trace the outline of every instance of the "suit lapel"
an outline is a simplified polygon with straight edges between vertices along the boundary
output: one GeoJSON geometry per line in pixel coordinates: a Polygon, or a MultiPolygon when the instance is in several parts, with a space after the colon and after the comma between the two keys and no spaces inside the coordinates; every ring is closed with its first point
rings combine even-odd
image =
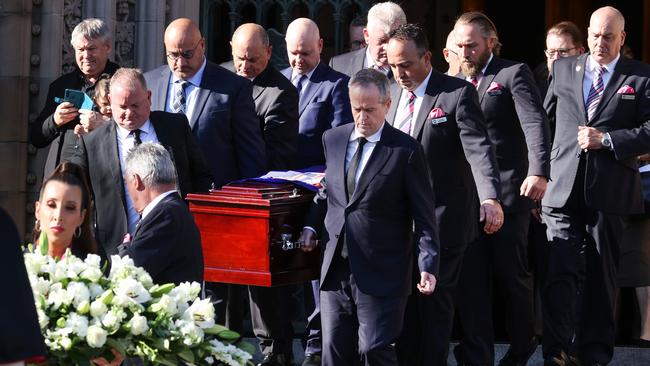
{"type": "Polygon", "coordinates": [[[495,76],[499,70],[498,60],[494,55],[490,62],[480,83],[478,90],[479,97],[480,101],[478,102],[482,103],[484,97],[489,86],[492,82],[495,76]]]}
{"type": "Polygon", "coordinates": [[[212,65],[208,62],[204,71],[203,78],[202,76],[201,84],[198,88],[198,92],[193,111],[191,120],[188,122],[193,130],[204,109],[206,105],[208,99],[211,92],[210,86],[218,82],[217,80],[213,80],[214,78],[212,72],[215,66],[212,65]]]}
{"type": "Polygon", "coordinates": [[[395,84],[391,85],[391,105],[387,114],[387,119],[389,124],[393,126],[395,125],[395,119],[397,116],[397,110],[401,97],[402,88],[395,84]]]}
{"type": "Polygon", "coordinates": [[[592,119],[592,122],[596,120],[604,108],[609,104],[609,100],[614,96],[621,86],[626,78],[628,74],[627,65],[626,60],[622,57],[620,57],[610,79],[605,87],[601,101],[599,103],[592,119]]]}
{"type": "Polygon", "coordinates": [[[154,85],[151,86],[154,91],[154,96],[152,102],[152,110],[158,110],[165,111],[166,107],[167,97],[169,85],[171,78],[171,72],[168,67],[163,67],[160,78],[157,79],[154,85]]]}
{"type": "Polygon", "coordinates": [[[386,163],[390,155],[390,150],[385,145],[385,141],[389,139],[392,127],[389,125],[385,125],[380,139],[375,146],[371,155],[367,163],[362,172],[356,185],[355,190],[348,204],[350,206],[356,202],[367,188],[373,179],[386,163]]]}
{"type": "MultiPolygon", "coordinates": [[[[125,195],[123,177],[122,177],[120,160],[115,122],[111,120],[106,130],[106,134],[105,138],[100,139],[101,143],[99,149],[97,158],[100,162],[106,157],[108,157],[107,165],[110,170],[113,184],[119,185],[120,198],[125,204],[125,195]]],[[[123,205],[126,209],[126,204],[123,205]]]]}
{"type": "Polygon", "coordinates": [[[574,93],[576,101],[578,101],[578,106],[582,113],[584,121],[588,121],[587,113],[584,101],[584,96],[583,87],[585,71],[587,55],[589,54],[580,55],[576,60],[574,69],[575,73],[575,82],[573,82],[574,93]]]}
{"type": "Polygon", "coordinates": [[[306,107],[311,101],[318,91],[322,85],[322,80],[321,76],[324,71],[325,65],[321,62],[316,68],[310,78],[307,84],[302,90],[302,94],[299,99],[299,115],[302,115],[306,107]]]}
{"type": "Polygon", "coordinates": [[[426,90],[421,103],[417,116],[414,121],[415,123],[412,136],[416,138],[421,134],[424,125],[427,119],[429,113],[435,104],[438,98],[439,94],[434,91],[434,85],[441,82],[438,76],[435,71],[432,71],[431,76],[427,85],[426,90]]]}
{"type": "Polygon", "coordinates": [[[336,186],[341,187],[342,190],[341,197],[346,197],[346,182],[345,178],[347,146],[349,141],[350,136],[354,127],[354,124],[347,124],[345,128],[341,128],[332,132],[338,134],[333,136],[331,149],[328,145],[326,159],[329,163],[327,167],[327,181],[336,182],[336,186]]]}

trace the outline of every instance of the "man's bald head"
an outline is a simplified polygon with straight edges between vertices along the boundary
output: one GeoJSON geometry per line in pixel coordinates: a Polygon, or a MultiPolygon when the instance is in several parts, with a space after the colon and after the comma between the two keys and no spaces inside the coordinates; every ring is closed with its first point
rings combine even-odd
{"type": "Polygon", "coordinates": [[[320,54],[322,50],[323,41],[320,37],[320,33],[318,27],[315,22],[307,18],[299,18],[291,22],[288,26],[285,39],[287,47],[289,62],[294,71],[299,74],[306,74],[317,66],[320,59],[320,54]]]}
{"type": "Polygon", "coordinates": [[[166,29],[164,36],[164,40],[168,64],[171,70],[177,78],[185,80],[189,79],[197,73],[204,61],[204,54],[205,44],[197,24],[190,19],[186,18],[180,18],[171,22],[166,29]]]}
{"type": "Polygon", "coordinates": [[[617,9],[610,6],[606,6],[598,9],[591,15],[588,31],[588,43],[591,54],[595,61],[602,65],[610,64],[619,54],[625,39],[625,20],[622,14],[617,9]]]}
{"type": "Polygon", "coordinates": [[[251,79],[256,77],[265,70],[271,57],[272,51],[267,33],[263,27],[257,24],[251,23],[247,23],[238,27],[233,34],[231,44],[233,60],[236,72],[239,75],[251,79]]]}
{"type": "Polygon", "coordinates": [[[456,49],[456,45],[454,32],[453,28],[448,35],[446,42],[445,48],[443,50],[443,56],[449,67],[446,74],[453,76],[460,72],[460,60],[456,49]]]}

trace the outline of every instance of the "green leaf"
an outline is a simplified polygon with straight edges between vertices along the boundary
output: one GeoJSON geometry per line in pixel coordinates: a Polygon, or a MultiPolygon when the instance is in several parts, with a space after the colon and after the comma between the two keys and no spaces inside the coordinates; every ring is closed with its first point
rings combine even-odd
{"type": "Polygon", "coordinates": [[[70,350],[68,354],[75,364],[79,366],[90,366],[90,359],[85,355],[77,350],[72,349],[74,350],[70,350]]]}
{"type": "Polygon", "coordinates": [[[152,297],[156,298],[168,293],[174,288],[175,288],[175,284],[171,283],[166,283],[168,284],[160,285],[154,285],[149,291],[152,297]]]}
{"type": "Polygon", "coordinates": [[[184,350],[178,353],[178,355],[179,357],[187,362],[192,363],[194,363],[194,359],[195,359],[194,355],[191,350],[187,349],[184,350]]]}
{"type": "Polygon", "coordinates": [[[43,256],[48,254],[48,247],[49,245],[47,236],[45,232],[41,231],[39,238],[39,244],[40,252],[43,256]]]}
{"type": "Polygon", "coordinates": [[[166,365],[167,366],[177,366],[179,362],[178,361],[176,357],[169,355],[158,355],[160,356],[156,358],[156,364],[166,365]]]}
{"type": "Polygon", "coordinates": [[[126,355],[126,351],[127,345],[126,345],[119,341],[115,339],[111,338],[107,338],[106,343],[110,347],[115,349],[121,353],[122,355],[126,355]]]}
{"type": "Polygon", "coordinates": [[[234,331],[230,330],[225,330],[218,333],[217,336],[222,339],[228,341],[234,341],[240,338],[240,334],[234,331]]]}
{"type": "Polygon", "coordinates": [[[254,355],[256,351],[256,347],[252,344],[248,342],[244,341],[241,341],[237,343],[236,346],[237,347],[248,353],[252,355],[254,355]]]}
{"type": "Polygon", "coordinates": [[[216,335],[223,331],[229,330],[227,327],[217,324],[211,328],[204,329],[204,332],[207,334],[212,334],[216,335]]]}

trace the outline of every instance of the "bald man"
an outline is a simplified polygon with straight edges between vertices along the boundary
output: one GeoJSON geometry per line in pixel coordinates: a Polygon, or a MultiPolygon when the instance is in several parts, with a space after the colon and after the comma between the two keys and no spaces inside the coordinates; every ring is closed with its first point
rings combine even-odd
{"type": "Polygon", "coordinates": [[[446,71],[446,75],[453,76],[457,75],[460,71],[460,61],[459,57],[458,52],[455,45],[455,39],[453,29],[448,35],[446,42],[445,48],[442,49],[443,56],[448,65],[448,70],[446,71]]]}
{"type": "Polygon", "coordinates": [[[266,155],[264,143],[252,96],[252,86],[250,81],[206,60],[204,53],[205,49],[205,42],[197,25],[188,18],[180,18],[171,22],[167,28],[164,36],[167,64],[145,73],[146,80],[152,91],[152,109],[185,114],[204,155],[213,173],[215,186],[219,187],[232,181],[250,177],[256,177],[266,172],[266,155]]]}
{"type": "MultiPolygon", "coordinates": [[[[272,52],[268,34],[262,26],[250,22],[238,27],[232,37],[231,43],[233,61],[221,65],[253,82],[252,94],[255,102],[255,109],[265,142],[268,161],[266,170],[287,170],[293,168],[298,134],[298,94],[292,84],[274,67],[269,62],[272,52]]],[[[259,365],[293,365],[292,344],[292,326],[290,320],[288,302],[289,293],[286,287],[262,287],[248,286],[253,330],[260,343],[261,350],[265,357],[259,365]]]]}
{"type": "Polygon", "coordinates": [[[596,10],[591,16],[588,31],[589,54],[555,59],[551,73],[551,80],[544,105],[550,121],[556,125],[551,164],[551,178],[542,205],[550,247],[546,286],[543,291],[544,337],[544,356],[548,365],[573,365],[575,360],[568,350],[575,349],[581,365],[605,365],[612,360],[615,335],[614,311],[616,294],[616,276],[619,246],[625,215],[644,213],[644,202],[636,157],[650,150],[650,66],[619,56],[626,37],[624,16],[614,7],[604,7],[596,10]]]}

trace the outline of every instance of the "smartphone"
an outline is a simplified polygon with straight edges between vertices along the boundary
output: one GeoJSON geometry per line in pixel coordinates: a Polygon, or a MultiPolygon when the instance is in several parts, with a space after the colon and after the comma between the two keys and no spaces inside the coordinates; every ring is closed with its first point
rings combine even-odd
{"type": "Polygon", "coordinates": [[[71,89],[65,89],[64,97],[63,99],[56,97],[54,101],[58,103],[65,102],[69,102],[74,105],[75,108],[80,109],[87,109],[92,110],[94,104],[91,98],[89,97],[83,92],[79,90],[71,89]]]}

